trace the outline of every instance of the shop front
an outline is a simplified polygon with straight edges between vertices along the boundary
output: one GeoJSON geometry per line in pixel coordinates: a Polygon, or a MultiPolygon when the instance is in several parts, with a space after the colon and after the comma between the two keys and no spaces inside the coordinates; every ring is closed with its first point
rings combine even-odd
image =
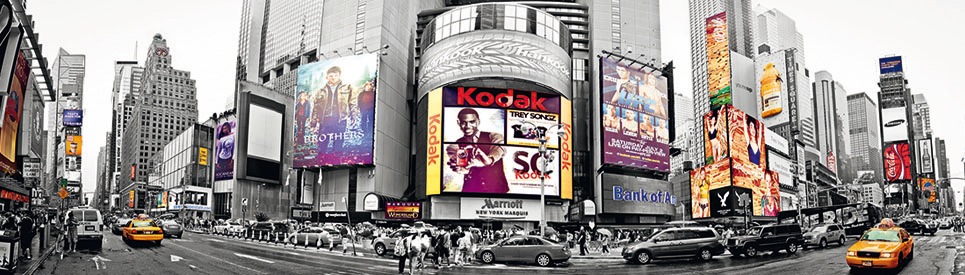
{"type": "Polygon", "coordinates": [[[605,173],[602,177],[602,191],[596,199],[600,208],[600,213],[597,217],[596,222],[602,225],[608,224],[635,225],[657,225],[666,223],[673,217],[678,203],[678,195],[674,193],[668,181],[659,180],[647,178],[605,173]]]}
{"type": "Polygon", "coordinates": [[[7,211],[16,210],[27,207],[30,201],[29,191],[11,179],[0,181],[0,207],[2,207],[1,211],[7,211]]]}
{"type": "Polygon", "coordinates": [[[176,213],[183,218],[191,218],[208,219],[213,218],[212,214],[211,197],[211,188],[207,188],[194,186],[187,186],[184,188],[173,188],[167,191],[167,208],[170,213],[176,213]]]}

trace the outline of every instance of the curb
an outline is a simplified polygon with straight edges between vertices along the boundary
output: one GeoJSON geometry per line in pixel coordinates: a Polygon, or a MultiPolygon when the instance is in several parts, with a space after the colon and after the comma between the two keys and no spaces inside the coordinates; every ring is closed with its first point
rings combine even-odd
{"type": "Polygon", "coordinates": [[[53,253],[55,249],[62,241],[62,235],[60,235],[54,244],[49,246],[38,258],[38,259],[31,264],[24,273],[24,275],[33,275],[46,261],[53,253]]]}

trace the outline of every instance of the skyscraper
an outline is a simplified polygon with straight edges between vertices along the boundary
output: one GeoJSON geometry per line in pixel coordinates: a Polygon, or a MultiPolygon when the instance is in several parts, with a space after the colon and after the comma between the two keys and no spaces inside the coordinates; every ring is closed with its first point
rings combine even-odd
{"type": "Polygon", "coordinates": [[[796,127],[782,127],[778,125],[768,125],[768,127],[790,140],[795,139],[806,146],[814,146],[815,142],[814,131],[814,123],[812,107],[812,97],[809,72],[806,66],[803,42],[803,35],[797,31],[795,21],[777,9],[772,9],[757,15],[756,21],[755,44],[757,56],[754,61],[761,60],[761,56],[770,53],[777,53],[783,50],[793,50],[793,63],[786,66],[794,68],[796,80],[792,82],[788,79],[783,79],[786,85],[796,84],[795,87],[788,87],[788,89],[796,89],[796,97],[788,99],[794,101],[797,111],[796,116],[798,120],[791,123],[797,123],[796,127]],[[793,130],[797,131],[797,137],[792,137],[793,130]]]}
{"type": "MultiPolygon", "coordinates": [[[[47,160],[46,166],[48,179],[45,181],[48,185],[47,189],[53,199],[50,201],[51,205],[60,205],[59,197],[54,194],[60,190],[58,179],[66,177],[69,172],[72,183],[67,184],[80,190],[80,164],[67,170],[65,151],[66,127],[63,126],[63,109],[82,110],[83,106],[83,87],[86,70],[86,55],[72,54],[61,48],[52,65],[52,80],[59,93],[57,103],[51,105],[47,110],[48,125],[47,130],[56,131],[54,135],[48,135],[47,160]]],[[[73,160],[79,162],[81,157],[77,156],[73,160]]]]}
{"type": "MultiPolygon", "coordinates": [[[[896,142],[900,146],[905,143],[913,154],[917,145],[914,141],[913,127],[909,123],[912,119],[912,108],[913,101],[907,79],[904,74],[901,56],[886,56],[879,59],[879,89],[878,98],[881,134],[884,148],[896,142]]],[[[918,200],[914,200],[918,194],[915,182],[917,178],[917,158],[911,157],[911,163],[899,165],[891,165],[897,169],[901,169],[902,174],[907,174],[909,179],[888,179],[889,172],[887,167],[884,171],[886,184],[897,184],[892,188],[885,188],[886,192],[895,192],[891,194],[886,194],[886,197],[897,198],[888,202],[912,211],[917,210],[918,200]]],[[[883,162],[889,162],[884,156],[883,151],[883,162]]]]}
{"type": "Polygon", "coordinates": [[[689,138],[690,131],[689,130],[695,123],[694,119],[693,100],[679,92],[674,92],[674,98],[675,106],[674,113],[674,117],[677,129],[673,147],[678,148],[683,151],[679,154],[671,158],[671,169],[670,176],[671,178],[684,171],[684,161],[689,161],[693,159],[690,148],[698,148],[691,145],[692,139],[689,138]]]}
{"type": "Polygon", "coordinates": [[[932,132],[930,114],[930,108],[924,95],[922,94],[913,94],[912,117],[913,135],[916,140],[932,138],[932,132]]]}
{"type": "Polygon", "coordinates": [[[123,145],[124,132],[129,122],[133,108],[133,100],[140,91],[142,76],[144,68],[137,66],[138,61],[116,61],[114,68],[114,80],[112,92],[112,119],[111,138],[108,142],[108,159],[107,163],[109,173],[108,192],[113,193],[117,193],[119,189],[117,185],[120,177],[122,152],[123,145]]]}
{"type": "MultiPolygon", "coordinates": [[[[237,79],[263,84],[282,92],[294,94],[295,82],[295,74],[288,74],[298,65],[314,61],[321,42],[322,16],[323,1],[303,0],[285,1],[245,0],[243,6],[239,42],[237,72],[237,79]]],[[[336,51],[341,50],[343,54],[353,54],[353,50],[339,49],[332,49],[336,51]]],[[[338,4],[329,2],[329,6],[338,4]]]]}
{"type": "MultiPolygon", "coordinates": [[[[710,105],[707,66],[708,62],[706,36],[706,19],[721,12],[726,12],[729,47],[732,52],[737,54],[731,56],[735,59],[744,58],[753,58],[755,54],[753,32],[753,13],[750,0],[690,0],[689,6],[692,62],[692,78],[695,121],[700,121],[699,117],[711,110],[710,105]]],[[[697,122],[691,130],[692,146],[703,146],[703,124],[697,122]]],[[[694,165],[703,165],[704,151],[692,148],[694,165]]]]}
{"type": "MultiPolygon", "coordinates": [[[[770,51],[772,52],[777,50],[794,48],[803,53],[804,51],[803,35],[796,30],[796,22],[778,9],[772,9],[757,15],[755,38],[755,48],[757,54],[770,51]]],[[[802,68],[805,64],[803,54],[798,62],[802,68]]]]}
{"type": "Polygon", "coordinates": [[[171,140],[197,121],[198,114],[195,81],[190,76],[190,72],[174,69],[171,64],[172,56],[165,40],[160,34],[156,34],[149,48],[145,63],[140,92],[136,96],[131,119],[123,134],[121,170],[121,188],[133,182],[146,182],[150,169],[150,159],[171,140]]]}
{"type": "Polygon", "coordinates": [[[883,167],[881,150],[882,146],[880,133],[878,126],[880,122],[878,116],[878,110],[877,106],[867,93],[852,94],[847,96],[847,104],[850,122],[849,129],[851,145],[851,167],[855,172],[860,171],[873,171],[875,182],[880,184],[883,176],[882,171],[883,167]]]}
{"type": "Polygon", "coordinates": [[[839,166],[838,161],[844,159],[841,152],[846,152],[847,145],[838,143],[845,143],[846,134],[842,133],[843,129],[848,129],[847,118],[846,92],[840,82],[835,81],[830,73],[826,71],[817,71],[813,82],[814,114],[816,127],[815,131],[816,141],[816,146],[819,156],[811,156],[810,160],[818,162],[837,175],[839,166]],[[841,102],[841,108],[836,102],[841,102]]]}

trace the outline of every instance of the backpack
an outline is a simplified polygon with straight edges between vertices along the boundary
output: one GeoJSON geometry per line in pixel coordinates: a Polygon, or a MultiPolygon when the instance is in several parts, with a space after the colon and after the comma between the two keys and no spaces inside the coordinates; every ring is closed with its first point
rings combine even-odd
{"type": "Polygon", "coordinates": [[[397,256],[405,256],[407,253],[407,239],[403,238],[399,238],[396,242],[395,244],[394,255],[397,256]]]}
{"type": "Polygon", "coordinates": [[[422,242],[421,242],[419,238],[413,238],[413,239],[409,244],[409,248],[410,252],[421,252],[423,248],[422,242]]]}

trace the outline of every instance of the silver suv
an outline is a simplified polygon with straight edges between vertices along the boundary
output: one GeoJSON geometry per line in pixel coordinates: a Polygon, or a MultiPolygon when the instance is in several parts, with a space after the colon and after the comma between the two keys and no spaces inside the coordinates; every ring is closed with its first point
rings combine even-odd
{"type": "Polygon", "coordinates": [[[683,228],[671,228],[655,233],[643,241],[631,244],[624,248],[621,254],[624,259],[632,263],[644,264],[649,263],[652,259],[661,258],[694,257],[705,261],[710,260],[713,256],[724,254],[725,248],[720,242],[720,236],[716,231],[711,228],[703,227],[685,227],[683,228]]]}
{"type": "Polygon", "coordinates": [[[826,248],[829,242],[835,242],[843,246],[846,242],[845,229],[839,225],[835,224],[819,224],[809,231],[803,234],[804,238],[804,242],[802,246],[806,248],[810,246],[816,246],[822,248],[826,248]]]}

